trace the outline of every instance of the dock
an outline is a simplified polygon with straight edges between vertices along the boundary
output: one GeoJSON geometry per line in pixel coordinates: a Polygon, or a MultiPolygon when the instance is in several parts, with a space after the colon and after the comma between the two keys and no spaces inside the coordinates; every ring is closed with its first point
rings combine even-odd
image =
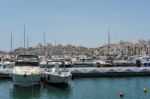
{"type": "MultiPolygon", "coordinates": [[[[81,78],[85,77],[83,78],[96,77],[135,77],[146,76],[150,76],[150,67],[98,67],[100,68],[94,67],[73,67],[71,68],[67,68],[71,73],[73,78],[81,78]]],[[[0,78],[7,78],[11,79],[12,70],[10,69],[6,70],[8,69],[1,69],[0,72],[0,78]]]]}
{"type": "Polygon", "coordinates": [[[88,77],[133,77],[146,76],[150,76],[150,67],[102,67],[98,68],[94,67],[89,67],[85,68],[86,67],[82,68],[72,68],[71,71],[73,78],[88,77]]]}

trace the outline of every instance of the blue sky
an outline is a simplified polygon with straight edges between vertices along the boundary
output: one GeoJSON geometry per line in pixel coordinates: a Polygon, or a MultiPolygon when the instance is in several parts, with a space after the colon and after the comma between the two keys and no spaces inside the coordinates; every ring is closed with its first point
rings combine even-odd
{"type": "Polygon", "coordinates": [[[148,0],[0,0],[0,50],[10,51],[10,33],[13,32],[13,48],[19,47],[21,41],[21,46],[23,46],[23,28],[26,24],[26,38],[29,37],[29,46],[34,46],[39,43],[43,43],[43,31],[46,35],[46,43],[50,43],[54,44],[56,38],[57,44],[61,44],[65,45],[66,44],[81,45],[89,47],[98,47],[102,45],[107,42],[107,33],[109,29],[111,32],[111,43],[119,42],[122,38],[122,40],[135,42],[139,39],[143,39],[147,40],[150,39],[150,1],[148,0]]]}

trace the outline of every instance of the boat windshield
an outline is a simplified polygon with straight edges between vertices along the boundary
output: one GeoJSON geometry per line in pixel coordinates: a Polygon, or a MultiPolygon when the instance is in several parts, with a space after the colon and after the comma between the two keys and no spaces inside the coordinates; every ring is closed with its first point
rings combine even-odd
{"type": "Polygon", "coordinates": [[[26,62],[22,61],[24,62],[17,62],[16,61],[15,66],[39,66],[39,63],[37,62],[26,62]]]}
{"type": "Polygon", "coordinates": [[[22,61],[27,61],[34,62],[38,62],[38,59],[34,58],[30,57],[32,58],[27,57],[29,58],[23,57],[19,57],[17,60],[21,62],[22,61]]]}
{"type": "Polygon", "coordinates": [[[17,58],[17,60],[15,64],[15,66],[39,66],[39,60],[38,56],[34,55],[19,55],[17,58]]]}
{"type": "Polygon", "coordinates": [[[39,60],[38,56],[34,55],[19,55],[17,58],[18,61],[39,61],[39,60]]]}

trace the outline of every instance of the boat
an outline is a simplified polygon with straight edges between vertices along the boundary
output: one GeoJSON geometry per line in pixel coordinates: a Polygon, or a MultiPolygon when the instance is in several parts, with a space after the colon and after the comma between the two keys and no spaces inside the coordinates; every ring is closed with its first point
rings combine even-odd
{"type": "Polygon", "coordinates": [[[48,60],[47,63],[48,67],[55,67],[55,64],[59,64],[57,65],[61,66],[63,65],[63,62],[59,60],[48,60]]]}
{"type": "Polygon", "coordinates": [[[41,62],[40,60],[40,67],[42,68],[46,68],[48,65],[46,60],[42,60],[41,62]]]}
{"type": "Polygon", "coordinates": [[[144,57],[140,57],[140,59],[142,66],[147,66],[145,67],[150,66],[150,56],[142,56],[144,57]]]}
{"type": "Polygon", "coordinates": [[[61,67],[72,67],[72,63],[70,61],[62,60],[48,60],[47,63],[47,67],[55,67],[55,64],[58,64],[60,68],[61,67]]]}
{"type": "Polygon", "coordinates": [[[72,76],[72,75],[67,68],[59,68],[59,64],[55,64],[55,67],[51,68],[47,68],[45,72],[44,73],[45,80],[47,83],[54,84],[69,84],[70,80],[72,76]]]}
{"type": "Polygon", "coordinates": [[[0,64],[0,78],[10,78],[12,73],[13,63],[14,62],[5,61],[1,61],[0,64]]]}
{"type": "Polygon", "coordinates": [[[93,59],[80,59],[76,60],[73,60],[73,63],[72,63],[74,67],[93,67],[94,66],[93,59]]]}
{"type": "Polygon", "coordinates": [[[42,75],[42,70],[40,68],[39,63],[39,59],[37,55],[18,55],[17,59],[15,63],[15,65],[13,69],[12,77],[14,84],[15,85],[25,87],[27,87],[40,84],[40,82],[42,75]]]}

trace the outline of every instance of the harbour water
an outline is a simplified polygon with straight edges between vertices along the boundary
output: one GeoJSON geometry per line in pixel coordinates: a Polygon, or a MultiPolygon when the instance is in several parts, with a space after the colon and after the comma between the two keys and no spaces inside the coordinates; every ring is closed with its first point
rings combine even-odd
{"type": "Polygon", "coordinates": [[[39,86],[37,86],[29,88],[25,88],[14,86],[12,81],[10,80],[0,80],[0,98],[3,99],[120,99],[119,93],[122,91],[124,92],[124,98],[120,98],[123,99],[149,99],[150,95],[150,77],[122,77],[124,78],[119,77],[117,78],[81,78],[75,79],[72,81],[71,81],[70,85],[66,86],[58,86],[50,85],[43,83],[39,86]],[[147,93],[144,93],[143,88],[144,90],[144,87],[148,89],[147,93]]]}

